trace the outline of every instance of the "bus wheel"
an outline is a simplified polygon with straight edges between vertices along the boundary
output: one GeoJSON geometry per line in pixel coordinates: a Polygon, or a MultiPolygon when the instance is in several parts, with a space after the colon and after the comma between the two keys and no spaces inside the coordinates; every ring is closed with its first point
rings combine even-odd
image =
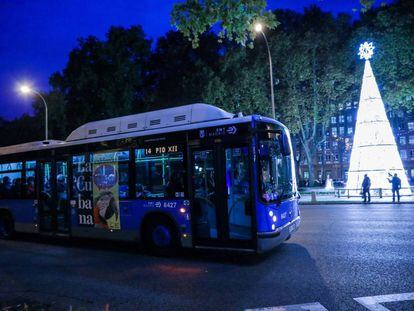
{"type": "Polygon", "coordinates": [[[176,254],[179,245],[178,234],[176,229],[174,225],[170,221],[166,220],[154,220],[156,219],[148,221],[144,228],[144,243],[146,248],[152,253],[159,256],[170,256],[176,254]]]}
{"type": "Polygon", "coordinates": [[[0,211],[0,239],[11,239],[13,236],[14,230],[13,221],[11,217],[8,213],[1,213],[0,211]]]}

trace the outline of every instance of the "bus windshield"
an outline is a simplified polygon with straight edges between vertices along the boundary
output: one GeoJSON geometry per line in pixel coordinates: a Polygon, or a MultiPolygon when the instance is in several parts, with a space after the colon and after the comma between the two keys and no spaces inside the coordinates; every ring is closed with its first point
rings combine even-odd
{"type": "Polygon", "coordinates": [[[282,156],[281,147],[279,139],[280,133],[267,132],[259,139],[260,179],[260,190],[261,198],[266,202],[271,202],[292,195],[293,187],[291,164],[290,156],[282,156]]]}

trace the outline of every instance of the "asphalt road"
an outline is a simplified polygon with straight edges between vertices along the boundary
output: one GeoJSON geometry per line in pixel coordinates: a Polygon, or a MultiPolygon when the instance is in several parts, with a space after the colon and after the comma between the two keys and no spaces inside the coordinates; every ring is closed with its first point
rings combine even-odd
{"type": "MultiPolygon", "coordinates": [[[[220,310],[239,310],[320,302],[320,306],[311,310],[368,310],[353,299],[361,297],[397,294],[414,292],[414,205],[348,205],[302,206],[302,226],[293,238],[265,256],[258,256],[190,251],[173,258],[162,258],[152,257],[134,249],[134,245],[109,242],[49,240],[24,237],[17,241],[0,241],[0,308],[21,303],[57,310],[84,310],[220,310]]],[[[381,305],[388,309],[371,309],[376,310],[414,310],[414,300],[409,301],[388,302],[381,305]]],[[[399,300],[406,299],[407,295],[387,296],[392,301],[396,296],[399,300]]],[[[290,307],[283,310],[308,310],[290,307]]]]}

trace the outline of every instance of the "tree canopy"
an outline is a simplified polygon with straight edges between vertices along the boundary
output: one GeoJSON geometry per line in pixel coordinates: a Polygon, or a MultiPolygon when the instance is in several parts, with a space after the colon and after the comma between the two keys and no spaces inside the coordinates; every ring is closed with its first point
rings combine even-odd
{"type": "Polygon", "coordinates": [[[234,41],[242,45],[250,44],[253,41],[255,36],[253,27],[254,23],[259,22],[264,23],[270,30],[279,25],[272,11],[266,10],[267,0],[188,0],[175,4],[171,14],[172,24],[188,38],[192,43],[193,47],[198,47],[200,35],[211,29],[214,25],[219,29],[218,34],[220,41],[226,38],[227,40],[234,41]]]}
{"type": "Polygon", "coordinates": [[[79,46],[70,53],[68,62],[65,69],[52,75],[50,82],[54,91],[62,92],[65,98],[70,104],[66,106],[65,114],[71,128],[75,127],[88,121],[123,115],[139,111],[139,107],[145,104],[147,93],[146,77],[148,60],[150,56],[151,41],[145,38],[145,34],[140,26],[134,26],[128,29],[117,27],[111,27],[106,36],[106,40],[102,41],[92,36],[85,38],[79,39],[79,46]]]}
{"type": "Polygon", "coordinates": [[[380,84],[383,98],[390,108],[397,109],[404,109],[409,111],[413,111],[414,107],[414,6],[408,1],[401,0],[388,7],[382,7],[366,14],[362,20],[358,22],[349,46],[348,49],[364,41],[372,41],[376,47],[373,57],[371,61],[377,80],[380,84]]]}

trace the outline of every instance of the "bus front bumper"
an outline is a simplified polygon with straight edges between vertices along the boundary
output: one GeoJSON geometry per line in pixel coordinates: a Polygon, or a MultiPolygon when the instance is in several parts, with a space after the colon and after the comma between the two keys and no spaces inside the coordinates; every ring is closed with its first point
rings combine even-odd
{"type": "Polygon", "coordinates": [[[298,217],[291,221],[278,228],[272,232],[264,232],[258,233],[257,246],[257,251],[260,253],[265,252],[274,248],[282,243],[292,234],[297,231],[300,225],[301,220],[299,215],[298,217]]]}

